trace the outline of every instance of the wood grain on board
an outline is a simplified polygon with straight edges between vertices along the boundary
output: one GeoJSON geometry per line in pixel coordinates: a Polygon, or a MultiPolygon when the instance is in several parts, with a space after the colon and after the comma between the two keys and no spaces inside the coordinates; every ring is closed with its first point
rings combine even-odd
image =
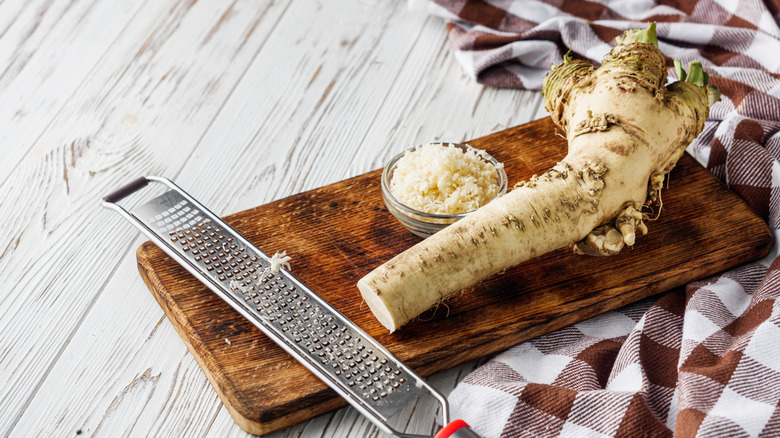
{"type": "MultiPolygon", "coordinates": [[[[392,334],[379,325],[361,299],[355,284],[358,279],[383,262],[419,241],[393,218],[382,203],[378,170],[225,217],[227,222],[268,254],[284,250],[293,257],[292,273],[423,376],[499,351],[529,339],[758,258],[767,253],[771,236],[765,223],[687,154],[672,173],[660,219],[649,223],[650,234],[639,238],[635,246],[611,258],[578,257],[565,248],[534,259],[474,287],[392,334]]],[[[237,423],[248,432],[262,434],[286,427],[346,404],[340,397],[149,241],[137,249],[138,265],[141,275],[209,379],[237,423]]],[[[545,171],[565,155],[565,143],[547,118],[470,141],[504,162],[511,183],[545,171]]]]}

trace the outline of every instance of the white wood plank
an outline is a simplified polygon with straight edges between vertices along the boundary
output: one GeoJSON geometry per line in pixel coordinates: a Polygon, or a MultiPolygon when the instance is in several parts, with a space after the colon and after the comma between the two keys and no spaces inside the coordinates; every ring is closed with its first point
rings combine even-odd
{"type": "Polygon", "coordinates": [[[0,132],[3,155],[0,165],[0,184],[5,180],[92,69],[143,4],[144,0],[110,1],[78,0],[69,2],[45,0],[4,1],[0,5],[0,103],[0,126],[4,127],[0,132]]]}
{"type": "MultiPolygon", "coordinates": [[[[134,231],[99,206],[99,197],[139,174],[152,173],[176,174],[269,33],[286,5],[247,0],[228,4],[217,0],[193,2],[150,2],[128,26],[21,163],[1,187],[0,227],[3,231],[0,259],[0,376],[0,434],[10,429],[90,308],[119,261],[127,253],[134,231]]],[[[38,413],[38,418],[48,418],[47,413],[38,413]]]]}
{"type": "MultiPolygon", "coordinates": [[[[73,367],[53,367],[45,383],[14,429],[15,434],[30,436],[75,436],[79,431],[84,435],[120,436],[130,433],[157,436],[186,436],[188,431],[185,423],[168,421],[170,417],[185,416],[196,430],[207,427],[210,420],[222,406],[215,394],[181,403],[180,394],[191,392],[204,392],[209,383],[151,295],[136,293],[145,287],[136,270],[134,257],[128,253],[104,293],[105,298],[96,302],[87,320],[69,343],[80,348],[66,348],[59,361],[73,367]],[[125,322],[124,326],[111,323],[120,316],[125,322]]],[[[143,238],[133,241],[133,246],[141,245],[143,238]]]]}
{"type": "Polygon", "coordinates": [[[187,164],[178,180],[212,199],[218,195],[214,208],[226,213],[245,209],[309,189],[322,186],[368,170],[359,170],[348,176],[346,163],[358,148],[374,149],[383,145],[363,145],[362,141],[415,42],[415,37],[425,22],[425,16],[410,14],[403,4],[381,2],[374,4],[360,0],[341,1],[341,8],[324,8],[313,11],[309,2],[294,2],[218,117],[187,164]],[[202,175],[220,174],[222,183],[217,185],[202,175]],[[225,150],[234,150],[239,152],[226,157],[225,150]]]}
{"type": "MultiPolygon", "coordinates": [[[[152,382],[169,382],[177,378],[171,375],[178,369],[194,370],[191,359],[174,358],[182,362],[176,366],[166,366],[156,374],[158,363],[166,364],[171,360],[166,350],[152,344],[146,345],[141,349],[150,355],[163,355],[157,360],[141,364],[131,360],[130,363],[106,364],[97,373],[102,373],[102,380],[92,375],[81,384],[71,387],[60,383],[73,381],[84,372],[84,364],[70,362],[67,357],[91,357],[100,350],[107,347],[121,349],[110,356],[115,357],[148,357],[142,354],[131,353],[134,346],[117,345],[114,333],[130,330],[137,325],[136,318],[129,320],[122,314],[110,314],[107,320],[97,309],[104,308],[103,303],[110,294],[105,293],[98,298],[93,310],[86,318],[81,327],[111,327],[107,330],[98,333],[106,333],[100,342],[84,342],[81,334],[85,329],[79,330],[67,347],[65,352],[49,374],[59,376],[64,373],[68,377],[58,378],[48,377],[19,422],[18,427],[22,430],[32,427],[35,434],[57,434],[70,430],[64,428],[65,421],[36,428],[35,421],[43,413],[52,412],[65,413],[65,417],[96,419],[101,418],[97,426],[93,422],[83,427],[93,430],[106,430],[107,424],[112,424],[111,432],[132,430],[134,433],[155,434],[160,431],[207,430],[208,422],[199,422],[204,417],[201,412],[191,412],[186,415],[167,416],[164,422],[165,429],[157,429],[153,419],[158,416],[148,414],[173,410],[172,406],[183,406],[196,405],[199,400],[215,398],[213,390],[204,386],[198,389],[194,385],[175,397],[160,399],[148,395],[148,392],[173,394],[165,390],[124,391],[128,380],[138,381],[137,376],[144,376],[145,370],[152,369],[151,376],[158,380],[142,378],[151,388],[152,382]],[[121,392],[123,403],[128,405],[130,412],[127,416],[109,408],[117,396],[116,391],[121,392]],[[112,388],[114,392],[103,395],[94,403],[77,402],[95,396],[99,388],[112,388]],[[112,329],[116,323],[125,325],[116,329],[112,329]],[[122,379],[117,379],[116,375],[124,375],[122,379]],[[129,368],[117,370],[116,366],[129,368]],[[140,418],[144,418],[143,423],[136,421],[140,418]],[[81,411],[86,408],[89,412],[81,411]],[[190,415],[198,416],[193,419],[190,415]]],[[[211,191],[211,195],[197,190],[191,190],[200,198],[212,205],[229,205],[237,201],[232,193],[219,188],[232,186],[220,184],[223,177],[236,178],[233,185],[240,188],[246,181],[245,177],[230,176],[231,169],[235,169],[247,159],[246,155],[225,153],[230,147],[230,139],[220,135],[215,138],[213,143],[204,140],[202,144],[217,145],[213,156],[207,157],[206,162],[217,166],[228,157],[234,161],[223,171],[196,173],[188,167],[180,182],[189,178],[203,183],[211,191]]],[[[364,53],[370,52],[373,45],[385,35],[383,27],[370,27],[370,23],[356,27],[345,21],[342,14],[342,29],[348,33],[344,35],[352,38],[352,43],[342,44],[345,38],[338,38],[329,42],[330,46],[322,47],[323,51],[340,49],[347,51],[344,56],[325,58],[319,63],[321,78],[328,74],[338,75],[340,71],[347,71],[349,67],[341,67],[345,60],[350,60],[353,69],[366,64],[360,59],[347,56],[351,46],[364,53]]],[[[314,88],[311,94],[301,99],[302,103],[292,102],[300,106],[292,109],[304,112],[315,112],[322,107],[320,100],[329,88],[336,89],[328,81],[321,84],[316,81],[312,82],[312,74],[308,72],[303,75],[296,76],[303,85],[311,83],[314,88]]],[[[271,73],[278,69],[286,74],[278,76],[288,78],[284,68],[290,68],[294,73],[298,68],[299,59],[292,58],[295,64],[276,66],[270,64],[264,50],[257,57],[256,64],[271,73]]],[[[310,35],[312,31],[301,24],[294,8],[284,17],[291,17],[285,22],[286,26],[304,36],[310,35]]],[[[250,71],[245,82],[247,90],[238,90],[233,94],[240,97],[246,92],[261,88],[255,78],[262,76],[250,71]]],[[[266,44],[276,57],[288,56],[289,51],[275,47],[275,42],[272,37],[266,44]]],[[[249,106],[267,103],[268,96],[253,96],[249,102],[249,106]]],[[[404,10],[403,5],[391,5],[383,9],[390,14],[404,10]]],[[[302,55],[311,54],[311,50],[307,47],[312,41],[302,42],[299,49],[302,55]]],[[[254,129],[254,119],[245,116],[241,122],[254,129]]],[[[398,66],[388,62],[383,66],[391,72],[397,72],[398,66]]],[[[313,41],[321,41],[324,37],[315,33],[309,37],[313,41]]],[[[361,14],[378,13],[375,7],[372,12],[364,6],[361,14]]],[[[404,47],[398,47],[397,57],[405,56],[404,47]]],[[[235,112],[222,120],[233,123],[235,112]]],[[[128,91],[117,92],[119,98],[127,98],[128,91]]],[[[109,288],[117,287],[126,283],[120,280],[119,284],[112,282],[109,288]]],[[[136,292],[140,294],[149,294],[144,288],[137,288],[136,292]]],[[[304,9],[309,5],[305,2],[299,2],[298,7],[304,9]]],[[[285,39],[289,37],[288,33],[282,32],[279,38],[285,39]]],[[[158,309],[153,309],[153,320],[157,318],[158,309]]],[[[131,88],[135,86],[135,82],[129,82],[126,87],[131,88]]],[[[270,105],[266,110],[273,113],[274,108],[270,105]]],[[[120,130],[115,126],[109,130],[115,132],[120,130]]],[[[321,17],[314,17],[313,22],[319,22],[321,17]]],[[[159,132],[160,135],[173,135],[167,132],[159,132]]],[[[220,126],[220,122],[215,122],[214,126],[220,126]]],[[[132,275],[138,275],[133,268],[132,275]]],[[[233,107],[228,102],[225,107],[233,107]]],[[[124,275],[122,270],[116,275],[124,275]]],[[[290,87],[299,86],[291,83],[290,87]]],[[[234,110],[246,115],[243,111],[234,110]]],[[[154,163],[160,160],[149,160],[154,163]]],[[[329,30],[321,27],[322,31],[329,30]]],[[[71,182],[75,179],[70,177],[71,182]]]]}
{"type": "Polygon", "coordinates": [[[530,121],[541,100],[540,93],[531,91],[489,88],[476,83],[465,74],[455,59],[446,37],[443,20],[431,17],[415,49],[416,56],[410,56],[403,70],[365,139],[362,144],[383,144],[383,148],[376,149],[364,148],[357,150],[349,166],[350,170],[358,172],[381,167],[393,156],[406,148],[432,141],[462,142],[530,121]],[[373,150],[381,153],[372,154],[373,150]]]}
{"type": "MultiPolygon", "coordinates": [[[[33,362],[57,359],[58,348],[64,348],[13,431],[23,435],[71,435],[77,431],[102,434],[246,436],[235,425],[180,340],[137,276],[132,252],[125,255],[101,293],[101,285],[124,252],[80,231],[74,213],[97,215],[103,223],[91,225],[90,232],[111,232],[119,242],[130,242],[133,232],[110,215],[91,210],[98,195],[143,171],[167,173],[219,213],[236,211],[376,168],[396,150],[441,136],[460,141],[529,120],[539,96],[512,90],[485,90],[462,75],[446,45],[442,21],[406,12],[404,5],[357,1],[336,9],[303,1],[293,2],[278,22],[279,6],[263,17],[253,9],[254,24],[236,18],[245,2],[231,9],[201,0],[198,12],[171,19],[178,11],[147,11],[135,19],[129,35],[119,39],[103,62],[4,187],[27,213],[13,215],[1,226],[12,224],[6,257],[0,257],[0,275],[11,275],[21,284],[10,291],[0,288],[0,320],[18,324],[34,312],[19,299],[6,302],[14,293],[42,301],[56,292],[58,312],[85,315],[78,329],[68,320],[53,321],[17,343],[6,343],[5,327],[0,327],[0,370],[14,370],[10,382],[28,388],[47,369],[33,362]],[[251,40],[237,50],[261,46],[260,31],[250,32],[256,24],[270,35],[228,100],[224,100],[249,57],[245,52],[233,60],[240,31],[249,34],[251,40]],[[43,188],[32,193],[16,186],[32,180],[43,188]],[[232,32],[216,25],[224,14],[232,32]],[[206,40],[205,48],[192,49],[189,44],[206,40]],[[17,369],[38,367],[25,377],[17,369]],[[46,274],[25,273],[31,269],[51,271],[46,274]],[[218,31],[209,39],[207,28],[218,31]]],[[[273,436],[378,436],[377,430],[352,409],[343,409],[273,436]]],[[[426,410],[409,411],[408,427],[425,429],[426,410]]],[[[0,398],[0,406],[15,406],[23,397],[0,398]]]]}

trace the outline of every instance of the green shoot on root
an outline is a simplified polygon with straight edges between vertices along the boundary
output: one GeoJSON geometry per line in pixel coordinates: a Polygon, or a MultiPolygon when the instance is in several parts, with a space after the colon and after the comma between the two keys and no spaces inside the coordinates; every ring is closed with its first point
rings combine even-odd
{"type": "Polygon", "coordinates": [[[657,48],[658,48],[658,42],[656,34],[656,23],[651,21],[646,29],[641,29],[626,31],[622,37],[617,37],[616,41],[618,45],[636,43],[641,43],[650,44],[657,48]]]}

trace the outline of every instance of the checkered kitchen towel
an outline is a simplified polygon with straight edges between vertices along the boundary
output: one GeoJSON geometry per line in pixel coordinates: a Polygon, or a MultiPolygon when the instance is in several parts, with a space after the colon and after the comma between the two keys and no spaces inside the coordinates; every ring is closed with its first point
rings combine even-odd
{"type": "MultiPolygon", "coordinates": [[[[780,251],[775,244],[765,259],[667,293],[656,300],[644,301],[529,341],[502,353],[466,377],[449,396],[455,416],[469,422],[482,436],[585,436],[589,437],[690,436],[780,436],[780,251]]],[[[560,63],[562,54],[571,49],[575,56],[599,62],[625,29],[646,27],[646,21],[656,21],[661,51],[671,59],[701,60],[724,98],[713,106],[705,130],[688,151],[740,196],[768,223],[775,237],[780,236],[780,1],[741,0],[591,0],[410,0],[411,4],[447,19],[448,33],[456,56],[467,73],[485,85],[538,89],[551,63],[560,63]]]]}

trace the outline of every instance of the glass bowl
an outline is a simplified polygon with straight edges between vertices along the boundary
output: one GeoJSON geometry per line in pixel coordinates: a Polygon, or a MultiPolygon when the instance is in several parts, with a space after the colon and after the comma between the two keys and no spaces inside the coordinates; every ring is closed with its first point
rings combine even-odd
{"type": "MultiPolygon", "coordinates": [[[[408,152],[413,150],[417,147],[413,147],[402,152],[392,158],[384,168],[381,178],[381,186],[384,203],[392,215],[396,218],[408,229],[417,236],[425,238],[430,236],[449,225],[467,216],[475,210],[457,214],[433,214],[420,211],[402,204],[390,191],[390,184],[398,160],[408,152]]],[[[508,184],[508,179],[505,171],[498,161],[483,150],[464,144],[444,142],[433,142],[432,144],[456,146],[464,151],[473,150],[479,152],[479,155],[495,166],[497,173],[497,183],[499,190],[496,198],[506,193],[508,184]]]]}

